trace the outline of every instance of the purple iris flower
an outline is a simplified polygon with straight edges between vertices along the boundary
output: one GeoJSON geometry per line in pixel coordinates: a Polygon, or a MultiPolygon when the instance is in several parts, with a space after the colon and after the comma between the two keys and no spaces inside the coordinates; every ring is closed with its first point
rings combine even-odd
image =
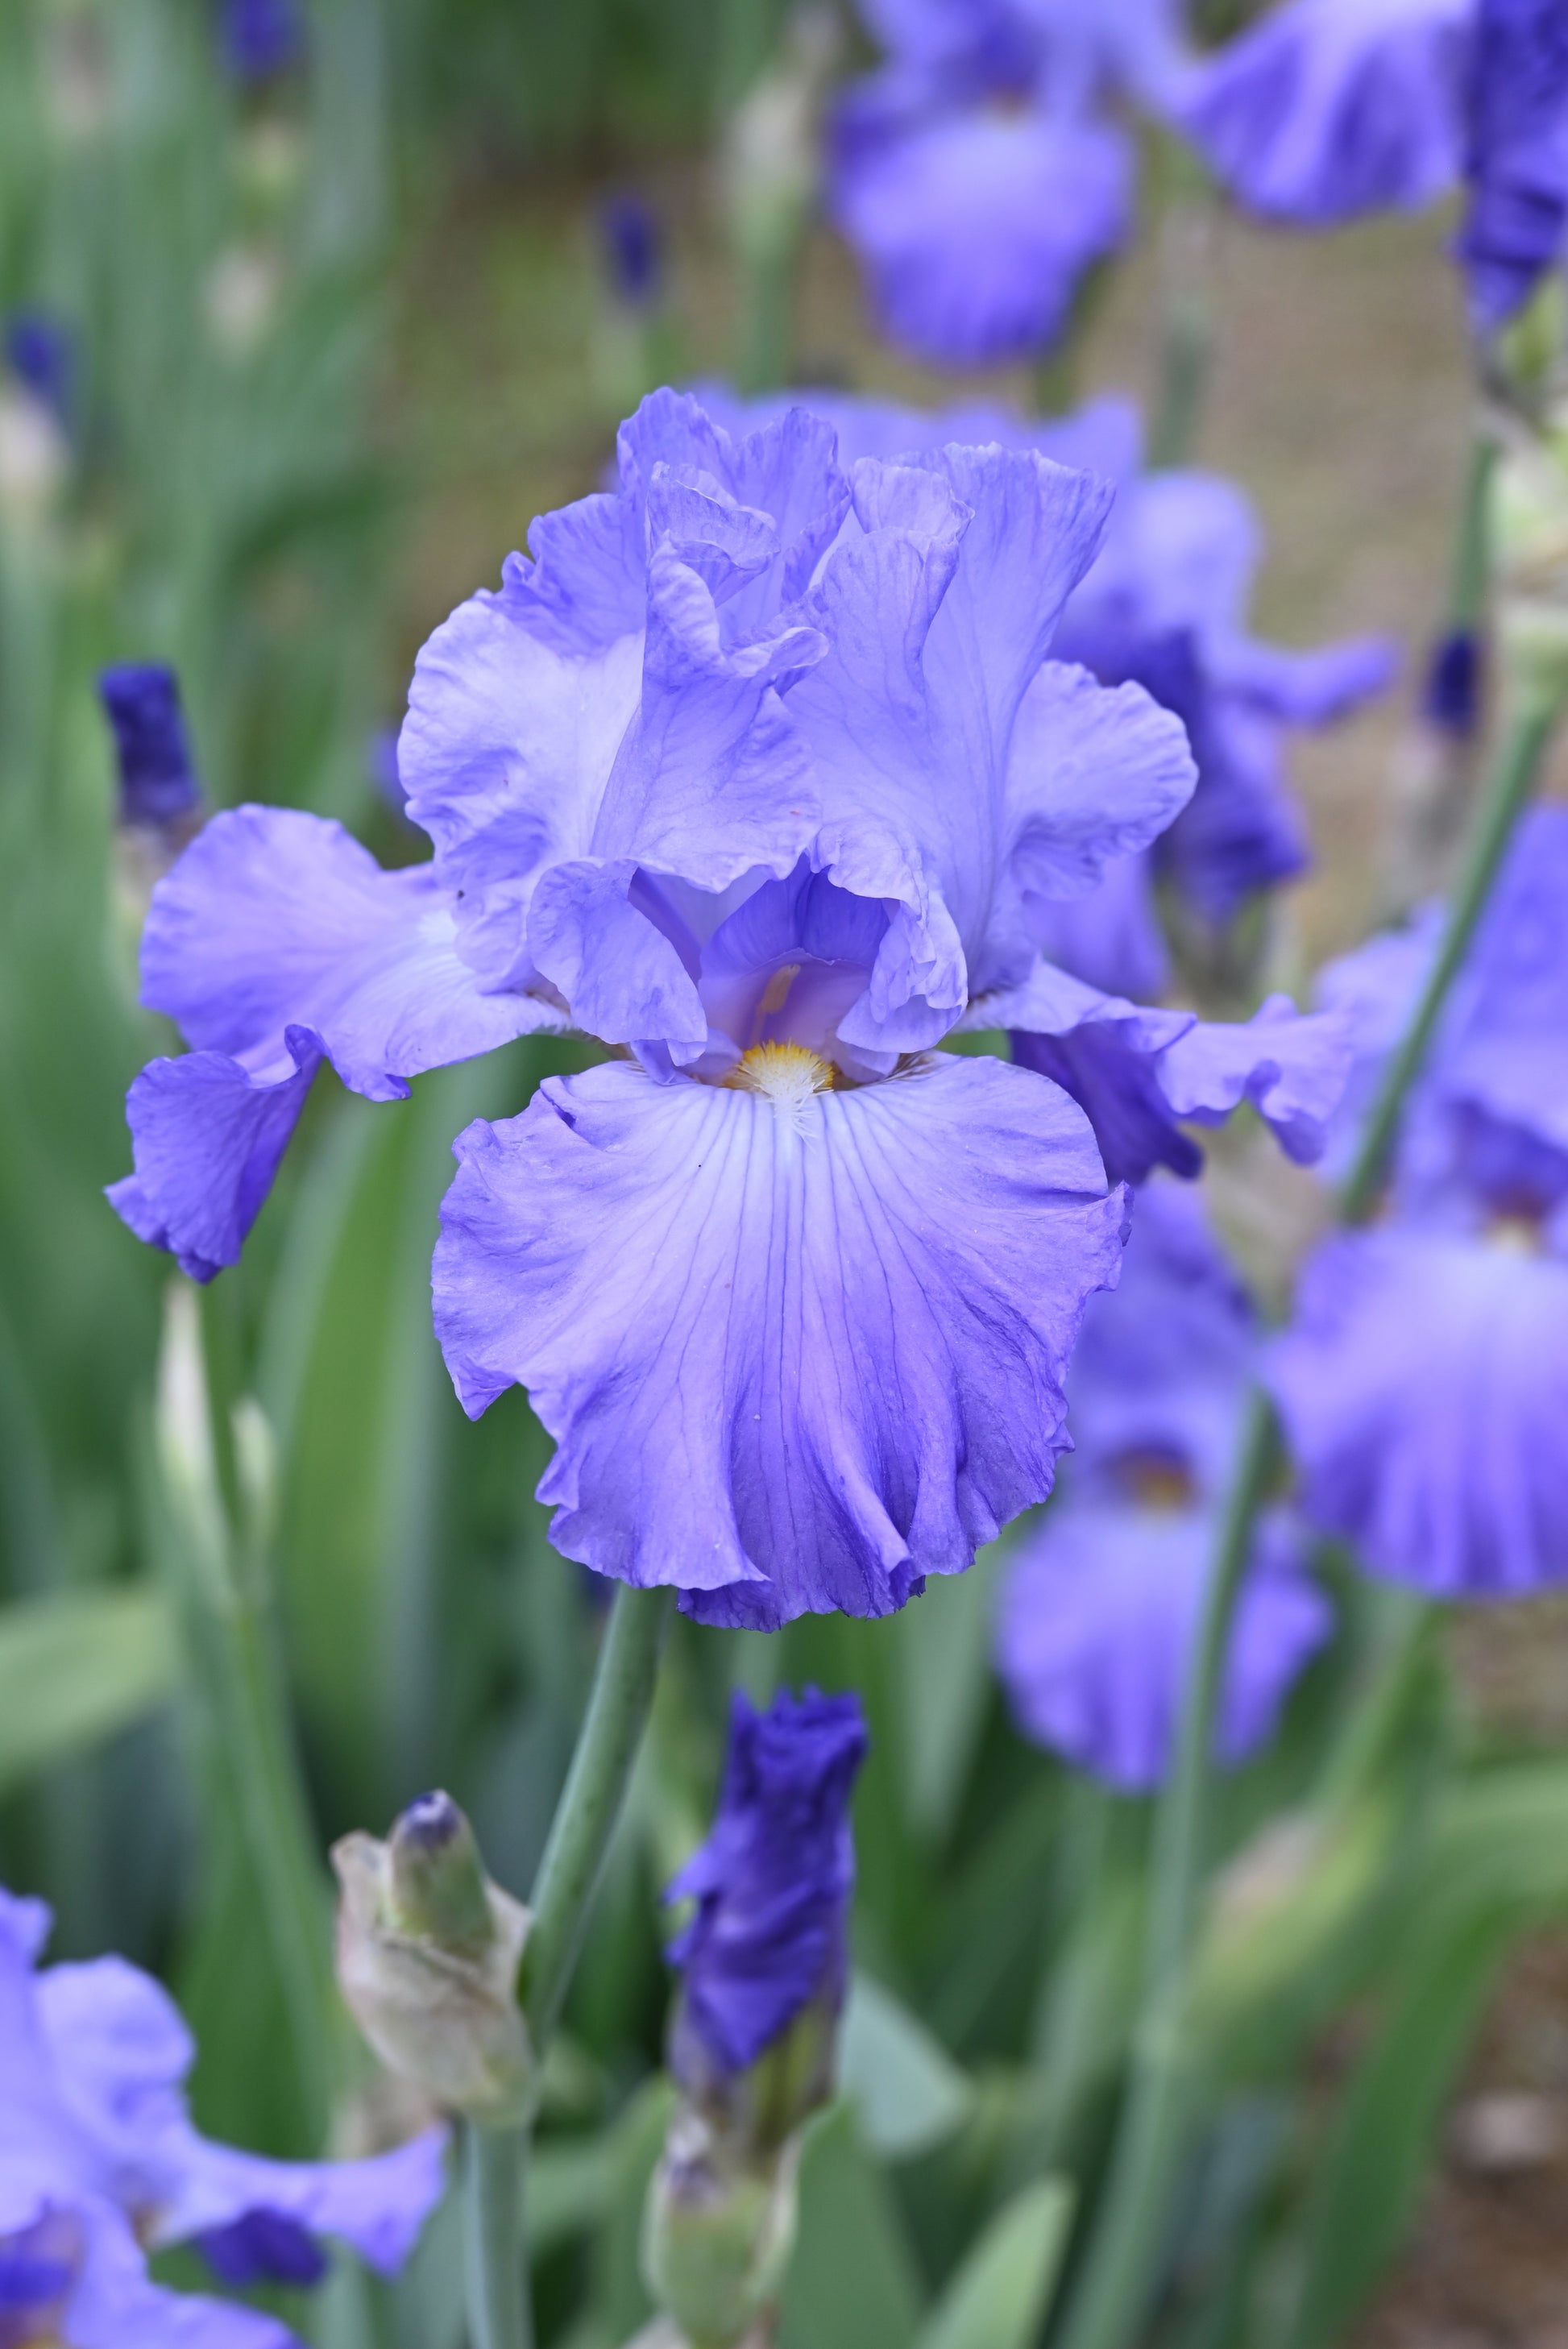
{"type": "Polygon", "coordinates": [[[112,667],[99,674],[99,693],[113,737],[118,766],[120,823],[129,826],[176,827],[194,817],[203,799],[191,753],[177,678],[168,667],[149,664],[112,667]]]}
{"type": "Polygon", "coordinates": [[[696,1913],[667,1952],[685,1977],[672,2053],[676,2076],[693,2095],[750,2067],[813,2003],[836,2017],[846,1986],[848,1920],[855,1874],[849,1801],[869,1743],[859,1701],[852,1693],[827,1697],[810,1688],[799,1699],[780,1691],[766,1713],[758,1713],[742,1692],[734,1697],[725,1774],[711,1835],[668,1888],[668,1900],[695,1899],[696,1913]]]}
{"type": "MultiPolygon", "coordinates": [[[[1294,1324],[1273,1350],[1269,1375],[1301,1471],[1305,1506],[1318,1524],[1353,1544],[1367,1569],[1444,1598],[1513,1597],[1568,1578],[1568,1499],[1561,1472],[1561,1431],[1568,1388],[1568,810],[1541,807],[1525,821],[1445,1014],[1406,1123],[1386,1222],[1322,1245],[1305,1270],[1294,1324]]],[[[1429,912],[1407,933],[1376,941],[1325,975],[1327,993],[1358,1014],[1362,1054],[1350,1113],[1364,1112],[1377,1071],[1406,1019],[1435,951],[1439,923],[1429,912]]]]}
{"type": "Polygon", "coordinates": [[[1479,0],[1284,0],[1219,52],[1191,67],[1173,109],[1179,120],[1233,198],[1253,212],[1305,228],[1327,226],[1374,210],[1422,208],[1449,191],[1459,180],[1465,145],[1465,98],[1479,0]]]}
{"type": "Polygon", "coordinates": [[[156,1982],[117,1958],[37,1969],[50,1919],[44,1906],[0,1889],[0,2344],[14,2349],[46,2340],[66,2349],[162,2349],[171,2342],[201,2349],[298,2349],[286,2327],[257,2311],[165,2291],[149,2280],[144,2248],[189,2241],[204,2251],[221,2282],[312,2283],[325,2271],[318,2237],[340,2237],[383,2273],[400,2266],[444,2187],[444,2133],[434,2130],[393,2152],[360,2162],[278,2163],[204,2140],[191,2125],[182,2087],[194,2051],[180,2014],[156,1982]]]}
{"type": "Polygon", "coordinates": [[[1568,223],[1568,18],[1559,0],[1479,0],[1471,75],[1466,174],[1471,197],[1456,250],[1469,282],[1472,315],[1479,332],[1492,333],[1522,307],[1542,274],[1562,257],[1568,223]]]}
{"type": "Polygon", "coordinates": [[[890,62],[848,91],[832,123],[830,202],[837,222],[868,270],[880,322],[891,338],[924,357],[959,366],[999,360],[1046,348],[1067,326],[1082,274],[1126,241],[1133,221],[1134,152],[1128,133],[1103,111],[1102,99],[1117,87],[1151,89],[1169,75],[1176,46],[1171,9],[1148,0],[862,0],[862,14],[890,51],[890,62]]]}
{"type": "MultiPolygon", "coordinates": [[[[1122,1284],[1114,1295],[1092,1300],[1068,1386],[1077,1447],[1068,1483],[1008,1564],[995,1625],[998,1669],[1025,1733],[1123,1792],[1143,1792],[1161,1783],[1171,1760],[1258,1337],[1250,1302],[1210,1236],[1196,1194],[1157,1182],[1139,1197],[1122,1284]]],[[[1269,1737],[1290,1687],[1331,1631],[1331,1610],[1305,1568],[1302,1536],[1280,1511],[1265,1516],[1237,1608],[1222,1692],[1215,1751],[1228,1764],[1242,1761],[1269,1737]]]]}
{"type": "Polygon", "coordinates": [[[1064,1439],[1060,1380],[1086,1296],[1117,1276],[1124,1203],[1107,1185],[1095,1119],[1153,1068],[1169,1122],[1213,1120],[1251,1098],[1296,1155],[1316,1149],[1344,1075],[1343,1021],[1265,1013],[1239,1030],[1119,1002],[1051,968],[1039,953],[1049,908],[1151,841],[1187,801],[1193,772],[1181,726],[1135,685],[1109,688],[1046,656],[1061,609],[1099,549],[1110,487],[1026,450],[951,445],[911,461],[841,463],[832,426],[801,409],[732,438],[689,398],[657,393],[621,433],[619,488],[536,523],[532,554],[454,614],[420,654],[398,755],[410,815],[436,842],[432,864],[387,874],[340,827],[295,811],[247,807],[216,817],[155,891],[142,948],[143,1000],[178,1019],[195,1050],[144,1071],[129,1098],[136,1172],[110,1194],[126,1222],[202,1278],[236,1258],[322,1060],[370,1099],[402,1098],[413,1075],[537,1030],[577,1026],[625,1057],[542,1086],[522,1116],[463,1133],[434,1269],[437,1333],[469,1413],[521,1382],[559,1449],[541,1489],[563,1553],[633,1585],[673,1584],[699,1620],[771,1628],[805,1610],[887,1613],[1047,1490],[1064,1439]],[[1077,1097],[1029,1068],[934,1049],[957,1030],[1081,1037],[1077,1097]]]}
{"type": "Polygon", "coordinates": [[[304,21],[299,0],[222,0],[222,30],[224,53],[231,74],[241,83],[259,83],[292,67],[303,54],[305,37],[304,21]]]}
{"type": "Polygon", "coordinates": [[[61,428],[69,429],[75,403],[76,350],[70,332],[58,321],[42,311],[29,309],[13,312],[5,322],[4,356],[12,374],[53,416],[61,428]]]}

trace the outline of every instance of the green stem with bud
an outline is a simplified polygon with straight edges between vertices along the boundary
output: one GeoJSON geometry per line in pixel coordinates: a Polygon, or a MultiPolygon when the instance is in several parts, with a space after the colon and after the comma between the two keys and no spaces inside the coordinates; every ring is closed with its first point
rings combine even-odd
{"type": "MultiPolygon", "coordinates": [[[[1122,2349],[1144,2320],[1199,2088],[1197,2056],[1182,2029],[1188,1964],[1207,1865],[1214,1729],[1234,1606],[1253,1546],[1257,1519],[1281,1462],[1281,1433],[1272,1402],[1260,1388],[1253,1396],[1184,1703],[1175,1763],[1162,1795],[1158,1821],[1144,1996],[1109,2185],[1061,2336],[1061,2349],[1122,2349]]],[[[1568,693],[1541,688],[1526,698],[1509,732],[1481,809],[1436,959],[1399,1046],[1390,1062],[1336,1207],[1343,1225],[1365,1222],[1377,1203],[1406,1100],[1419,1072],[1449,992],[1475,934],[1512,832],[1539,776],[1568,693]]]]}

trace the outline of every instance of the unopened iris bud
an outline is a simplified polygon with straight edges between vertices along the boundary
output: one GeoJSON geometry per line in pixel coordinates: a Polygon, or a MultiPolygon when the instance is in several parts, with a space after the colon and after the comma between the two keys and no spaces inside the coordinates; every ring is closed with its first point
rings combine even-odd
{"type": "Polygon", "coordinates": [[[819,180],[818,120],[824,95],[839,58],[841,42],[837,22],[829,9],[808,5],[796,7],[789,19],[779,57],[751,86],[731,119],[723,156],[722,193],[726,214],[741,256],[754,265],[764,264],[791,244],[815,197],[819,180]]]}
{"type": "Polygon", "coordinates": [[[797,2230],[799,2140],[765,2164],[736,2159],[732,2144],[700,2114],[684,2107],[674,2121],[645,2207],[642,2251],[644,2272],[653,2297],[673,2317],[690,2349],[738,2349],[779,2296],[797,2230]]]}
{"type": "Polygon", "coordinates": [[[344,1996],[369,2045],[388,2069],[418,2088],[435,2106],[491,2127],[510,2127],[526,2116],[533,2089],[533,2058],[517,1996],[518,1971],[531,1920],[529,1910],[488,1878],[469,1821],[450,1797],[438,1792],[422,1797],[399,1817],[386,1843],[357,1832],[338,1842],[332,1854],[340,1886],[336,1967],[344,1996]]]}
{"type": "Polygon", "coordinates": [[[669,1952],[686,1976],[671,2040],[670,2065],[683,2095],[645,2206],[644,2271],[653,2295],[693,2349],[739,2349],[778,2299],[794,2236],[796,2172],[803,2122],[832,2095],[838,2025],[847,1971],[847,1925],[855,1869],[848,1805],[868,1742],[858,1700],[808,1692],[798,1700],[782,1692],[764,1716],[737,1695],[723,1785],[711,1835],[670,1888],[670,1899],[696,1899],[696,1913],[669,1952]]]}

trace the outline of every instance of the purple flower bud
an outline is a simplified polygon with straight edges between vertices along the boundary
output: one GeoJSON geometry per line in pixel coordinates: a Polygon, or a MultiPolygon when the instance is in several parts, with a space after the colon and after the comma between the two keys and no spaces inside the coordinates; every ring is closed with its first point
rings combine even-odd
{"type": "Polygon", "coordinates": [[[304,47],[304,25],[297,0],[223,0],[222,30],[224,54],[230,72],[242,84],[254,84],[284,71],[298,61],[304,47]]]}
{"type": "Polygon", "coordinates": [[[119,766],[120,822],[125,825],[170,826],[191,815],[201,803],[201,787],[194,773],[175,675],[170,667],[155,665],[127,665],[108,668],[100,674],[99,691],[115,741],[119,766]]]}
{"type": "Polygon", "coordinates": [[[684,2087],[700,2098],[717,2079],[746,2071],[780,2040],[809,2005],[820,2001],[835,2019],[843,1995],[854,1859],[848,1810],[853,1784],[868,1747],[860,1702],[851,1694],[827,1697],[810,1688],[798,1699],[781,1691],[766,1714],[758,1714],[742,1693],[735,1697],[724,1782],[710,1837],[669,1887],[669,1899],[696,1898],[696,1913],[668,1951],[686,1977],[672,2062],[684,2087]]]}
{"type": "Polygon", "coordinates": [[[62,428],[68,428],[74,403],[76,356],[71,336],[63,325],[40,310],[20,310],[10,315],[5,326],[4,345],[5,361],[13,376],[49,410],[62,428]]]}
{"type": "Polygon", "coordinates": [[[634,307],[650,306],[659,296],[662,274],[662,235],[656,216],[643,197],[624,191],[607,199],[599,210],[599,222],[603,253],[610,285],[620,300],[634,307]]]}
{"type": "Polygon", "coordinates": [[[1425,684],[1423,706],[1427,719],[1436,730],[1460,742],[1474,737],[1480,720],[1482,678],[1482,655],[1480,638],[1473,629],[1460,627],[1445,634],[1432,649],[1425,684]]]}

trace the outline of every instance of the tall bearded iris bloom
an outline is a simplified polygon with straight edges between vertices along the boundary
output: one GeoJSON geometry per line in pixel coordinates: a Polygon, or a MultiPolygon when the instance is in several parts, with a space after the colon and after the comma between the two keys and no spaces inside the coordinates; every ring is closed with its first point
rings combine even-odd
{"type": "MultiPolygon", "coordinates": [[[[1411,1102],[1387,1218],[1370,1229],[1329,1239],[1307,1263],[1294,1325],[1274,1347],[1269,1376],[1302,1474],[1305,1506],[1324,1527],[1353,1543],[1367,1569],[1444,1598],[1513,1598],[1568,1577],[1568,1506],[1561,1471],[1563,1419],[1568,1408],[1568,811],[1542,807],[1525,821],[1440,1025],[1426,1073],[1411,1102]]],[[[1376,941],[1325,975],[1330,993],[1355,1010],[1373,1069],[1415,998],[1437,946],[1437,924],[1429,917],[1405,935],[1376,941]]]]}
{"type": "MultiPolygon", "coordinates": [[[[1114,1295],[1092,1301],[1068,1385],[1077,1444],[1068,1484],[1009,1564],[995,1625],[998,1670],[1024,1732],[1122,1792],[1145,1792],[1163,1779],[1172,1752],[1258,1342],[1251,1304],[1210,1235],[1196,1195],[1157,1182],[1139,1200],[1124,1280],[1114,1295]]],[[[1222,1681],[1215,1742],[1222,1759],[1238,1763],[1270,1735],[1289,1688],[1331,1630],[1329,1608],[1306,1571],[1301,1534],[1276,1509],[1265,1516],[1241,1592],[1222,1681]]]]}
{"type": "Polygon", "coordinates": [[[1218,53],[1191,68],[1175,108],[1181,123],[1229,192],[1249,211],[1305,228],[1325,227],[1377,209],[1419,209],[1448,192],[1459,180],[1465,148],[1464,103],[1475,31],[1478,0],[1284,0],[1218,53]]]}
{"type": "Polygon", "coordinates": [[[1067,325],[1082,273],[1121,245],[1132,229],[1134,160],[1129,134],[1102,110],[1101,100],[1113,86],[1150,88],[1168,72],[1176,45],[1168,10],[1156,0],[862,0],[862,15],[889,50],[889,63],[847,93],[833,126],[830,202],[838,223],[868,270],[882,325],[892,339],[925,357],[959,366],[1007,358],[1047,347],[1067,325]]]}
{"type": "Polygon", "coordinates": [[[808,1609],[886,1613],[1047,1490],[1066,1437],[1060,1379],[1086,1296],[1117,1277],[1124,1214],[1098,1145],[1124,1119],[1213,1119],[1249,1097],[1297,1154],[1312,1154],[1344,1073],[1339,1023],[1281,1015],[1233,1030],[1112,999],[1051,968],[1039,951],[1047,908],[1150,842],[1187,801],[1193,772],[1181,725],[1132,685],[1112,689],[1045,656],[1062,608],[1100,545],[1110,487],[1030,451],[950,445],[905,462],[841,462],[831,425],[800,409],[735,439],[687,398],[650,398],[621,436],[619,488],[542,521],[500,589],[460,606],[420,654],[398,755],[411,816],[435,841],[431,864],[385,874],[339,827],[292,811],[248,808],[214,819],[157,891],[143,947],[144,999],[179,1019],[195,1050],[147,1070],[129,1096],[137,1171],[111,1195],[127,1221],[202,1278],[235,1258],[322,1060],[371,1099],[397,1098],[417,1071],[543,1028],[580,1027],[622,1057],[542,1089],[522,1116],[463,1134],[435,1266],[436,1325],[460,1398],[472,1414],[521,1381],[559,1448],[542,1489],[564,1553],[635,1585],[674,1584],[700,1620],[772,1627],[808,1609]],[[934,1049],[957,1030],[1076,1038],[1075,1094],[1030,1069],[934,1049]]]}
{"type": "Polygon", "coordinates": [[[326,2268],[318,2238],[339,2236],[384,2272],[400,2265],[443,2188],[443,2133],[433,2132],[388,2155],[342,2164],[278,2163],[206,2141],[191,2127],[181,2086],[194,2053],[184,2024],[159,1984],[117,1958],[36,1970],[50,1920],[44,1907],[0,1891],[0,2344],[60,2344],[60,2349],[161,2349],[174,2342],[198,2349],[292,2349],[287,2328],[258,2311],[164,2291],[148,2278],[144,2247],[192,2242],[220,2282],[237,2288],[263,2281],[302,2285],[319,2282],[326,2268]]]}

